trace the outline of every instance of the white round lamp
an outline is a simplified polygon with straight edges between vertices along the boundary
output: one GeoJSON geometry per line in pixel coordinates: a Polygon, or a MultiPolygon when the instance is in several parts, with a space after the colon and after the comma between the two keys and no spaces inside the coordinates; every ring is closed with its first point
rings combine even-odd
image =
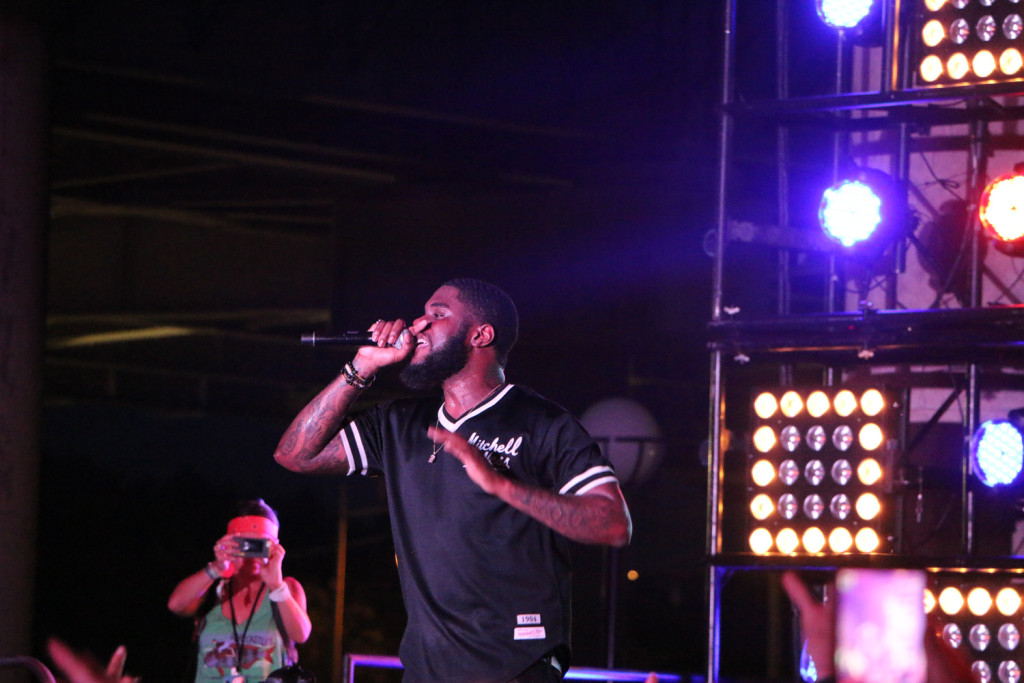
{"type": "Polygon", "coordinates": [[[622,485],[639,484],[649,479],[657,468],[663,456],[664,448],[661,431],[655,419],[643,405],[633,399],[622,397],[613,397],[599,401],[586,410],[580,418],[581,423],[600,445],[605,455],[611,462],[622,485]]]}

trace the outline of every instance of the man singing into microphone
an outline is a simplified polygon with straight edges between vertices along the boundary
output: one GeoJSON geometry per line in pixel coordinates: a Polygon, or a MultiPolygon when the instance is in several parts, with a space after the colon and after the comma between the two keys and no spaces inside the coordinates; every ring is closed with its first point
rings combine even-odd
{"type": "Polygon", "coordinates": [[[427,301],[423,315],[407,326],[404,320],[379,321],[370,328],[375,345],[361,347],[340,375],[299,413],[280,440],[274,459],[287,468],[302,473],[384,474],[387,487],[391,522],[408,622],[399,651],[407,683],[526,683],[560,681],[569,663],[570,584],[567,540],[623,547],[631,538],[631,520],[614,473],[595,442],[566,410],[524,387],[505,382],[505,364],[519,331],[515,304],[501,289],[480,280],[459,279],[446,282],[427,301]],[[416,391],[440,385],[444,396],[386,401],[352,419],[349,410],[381,368],[404,363],[399,379],[416,391]]]}

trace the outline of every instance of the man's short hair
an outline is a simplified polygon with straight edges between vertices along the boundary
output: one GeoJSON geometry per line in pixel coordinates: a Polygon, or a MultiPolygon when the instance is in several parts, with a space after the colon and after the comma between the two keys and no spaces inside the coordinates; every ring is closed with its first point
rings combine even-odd
{"type": "Polygon", "coordinates": [[[489,324],[494,328],[495,334],[494,346],[498,363],[505,367],[509,352],[517,340],[518,334],[518,315],[514,302],[508,294],[493,284],[473,278],[456,278],[445,282],[442,286],[451,286],[459,291],[459,300],[471,309],[478,322],[489,324]]]}

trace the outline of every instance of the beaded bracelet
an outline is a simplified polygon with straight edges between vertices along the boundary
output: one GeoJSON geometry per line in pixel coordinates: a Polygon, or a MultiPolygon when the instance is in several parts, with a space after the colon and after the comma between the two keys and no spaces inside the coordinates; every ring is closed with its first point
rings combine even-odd
{"type": "Polygon", "coordinates": [[[375,376],[368,378],[368,379],[361,376],[357,373],[351,363],[347,363],[342,370],[346,383],[361,390],[367,389],[375,381],[375,376]]]}

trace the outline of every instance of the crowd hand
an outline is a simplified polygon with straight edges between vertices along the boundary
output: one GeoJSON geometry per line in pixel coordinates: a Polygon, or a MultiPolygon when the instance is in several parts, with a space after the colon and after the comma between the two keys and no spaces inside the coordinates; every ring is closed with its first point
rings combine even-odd
{"type": "Polygon", "coordinates": [[[282,545],[276,540],[268,540],[269,548],[269,552],[268,563],[265,569],[264,580],[270,590],[280,587],[284,582],[282,567],[285,551],[282,545]]]}
{"type": "Polygon", "coordinates": [[[830,592],[834,593],[834,584],[826,585],[825,600],[820,602],[813,594],[801,578],[794,571],[787,571],[782,573],[781,582],[791,601],[798,611],[801,629],[807,643],[807,651],[814,662],[819,680],[826,677],[834,675],[835,639],[835,601],[827,599],[830,592]]]}
{"type": "Polygon", "coordinates": [[[494,471],[482,454],[480,450],[470,445],[468,441],[460,435],[438,427],[428,427],[428,435],[436,445],[460,461],[470,479],[486,492],[493,495],[501,476],[494,471]]]}
{"type": "Polygon", "coordinates": [[[234,574],[235,568],[234,559],[239,556],[240,551],[236,535],[228,534],[219,539],[213,546],[214,554],[214,564],[218,573],[223,577],[227,578],[234,574]]]}
{"type": "MultiPolygon", "coordinates": [[[[787,571],[782,574],[782,584],[792,602],[799,612],[801,628],[806,639],[808,652],[815,663],[818,680],[834,675],[835,627],[835,600],[828,598],[830,590],[834,595],[834,583],[826,584],[825,602],[818,601],[795,572],[787,571]]],[[[927,664],[927,679],[929,683],[970,683],[974,680],[964,652],[951,649],[942,639],[934,634],[939,632],[935,618],[929,615],[924,641],[927,664]]]]}
{"type": "Polygon", "coordinates": [[[57,638],[50,638],[47,643],[48,652],[56,668],[69,683],[136,683],[140,680],[136,677],[124,675],[123,670],[127,655],[125,646],[120,646],[116,649],[105,667],[90,654],[76,652],[57,638]]]}

